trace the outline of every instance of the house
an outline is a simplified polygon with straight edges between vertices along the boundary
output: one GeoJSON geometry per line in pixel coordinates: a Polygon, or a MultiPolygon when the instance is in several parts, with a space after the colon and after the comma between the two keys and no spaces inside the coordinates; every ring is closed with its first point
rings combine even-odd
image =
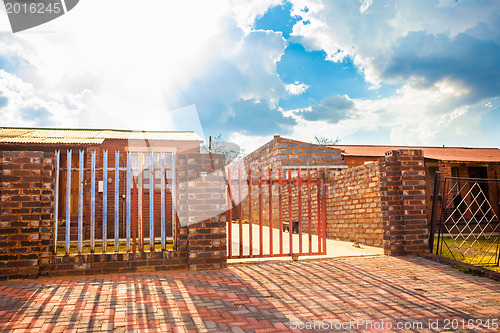
{"type": "MultiPolygon", "coordinates": [[[[382,146],[372,145],[337,145],[331,146],[341,150],[342,157],[350,168],[375,161],[384,156],[387,151],[398,149],[418,149],[423,151],[425,167],[427,205],[428,217],[430,219],[435,178],[437,170],[441,173],[441,181],[445,177],[480,178],[499,179],[500,175],[500,149],[496,148],[439,147],[382,146]]],[[[498,215],[499,209],[499,195],[500,191],[499,184],[494,185],[490,188],[485,190],[489,197],[492,208],[498,215]]]]}
{"type": "MultiPolygon", "coordinates": [[[[83,181],[86,185],[90,184],[91,176],[91,156],[95,151],[96,159],[95,173],[98,183],[96,190],[96,221],[102,221],[102,201],[103,153],[108,150],[108,163],[107,168],[114,170],[115,162],[115,151],[119,153],[119,180],[120,208],[119,215],[120,221],[124,221],[124,207],[126,188],[125,183],[127,152],[130,152],[132,165],[137,168],[139,156],[143,159],[142,168],[142,176],[144,196],[143,206],[144,224],[148,224],[149,210],[148,200],[149,194],[149,169],[152,160],[156,170],[159,164],[161,153],[166,153],[167,158],[173,154],[200,152],[200,145],[203,141],[202,137],[191,131],[142,131],[120,130],[84,129],[27,128],[0,127],[0,151],[38,151],[51,152],[60,151],[60,174],[58,191],[59,195],[58,206],[58,216],[62,219],[66,217],[66,199],[68,157],[71,153],[70,218],[71,222],[78,220],[79,177],[79,152],[83,152],[84,156],[83,165],[84,172],[83,181]]],[[[108,233],[112,234],[113,217],[114,171],[109,171],[107,180],[108,196],[108,233]]],[[[90,186],[84,187],[84,224],[87,229],[90,212],[90,186]]],[[[160,195],[155,195],[154,205],[155,220],[158,221],[160,195]]],[[[159,192],[160,176],[156,172],[153,177],[155,192],[159,192]]],[[[171,211],[167,209],[168,213],[167,220],[171,220],[171,211]]],[[[170,189],[167,200],[171,202],[170,189]]],[[[160,227],[156,223],[155,230],[160,227]]]]}

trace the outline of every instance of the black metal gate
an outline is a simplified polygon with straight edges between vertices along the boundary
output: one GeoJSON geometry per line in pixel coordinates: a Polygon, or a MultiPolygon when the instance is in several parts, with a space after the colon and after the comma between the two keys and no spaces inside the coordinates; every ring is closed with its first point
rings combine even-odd
{"type": "Polygon", "coordinates": [[[439,173],[437,173],[434,191],[431,222],[430,223],[430,249],[432,253],[478,266],[499,266],[500,258],[500,241],[499,208],[500,179],[446,177],[441,185],[439,181],[439,173]]]}

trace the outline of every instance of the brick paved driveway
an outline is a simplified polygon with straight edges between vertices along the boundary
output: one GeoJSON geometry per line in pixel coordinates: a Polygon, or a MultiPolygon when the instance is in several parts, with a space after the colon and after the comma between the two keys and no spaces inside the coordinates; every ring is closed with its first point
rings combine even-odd
{"type": "Polygon", "coordinates": [[[195,272],[164,272],[152,274],[132,274],[8,281],[0,283],[0,331],[68,332],[111,331],[191,331],[228,332],[254,331],[259,332],[286,331],[296,327],[321,329],[319,324],[331,331],[372,331],[377,328],[381,331],[388,328],[398,332],[397,325],[406,325],[406,331],[429,331],[429,322],[442,330],[449,320],[448,331],[460,331],[461,327],[472,328],[480,322],[469,319],[480,319],[491,327],[480,331],[495,331],[493,319],[500,319],[500,283],[484,278],[470,276],[456,271],[446,266],[420,258],[398,258],[381,256],[374,257],[237,265],[221,271],[195,272]]]}

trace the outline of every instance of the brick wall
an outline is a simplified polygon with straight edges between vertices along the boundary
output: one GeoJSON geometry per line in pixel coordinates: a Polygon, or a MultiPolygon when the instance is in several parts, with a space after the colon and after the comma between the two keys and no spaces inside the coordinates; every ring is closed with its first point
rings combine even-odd
{"type": "Polygon", "coordinates": [[[257,173],[259,168],[266,170],[270,167],[287,166],[327,166],[332,167],[337,166],[342,167],[347,165],[342,158],[340,149],[287,139],[275,135],[274,139],[264,145],[245,157],[244,160],[246,167],[253,170],[254,175],[257,173]]]}
{"type": "Polygon", "coordinates": [[[51,221],[52,215],[53,188],[52,177],[53,153],[35,152],[18,152],[0,151],[0,279],[20,277],[32,277],[48,272],[51,248],[52,225],[51,221]]]}
{"type": "Polygon", "coordinates": [[[337,239],[375,246],[383,247],[383,231],[380,186],[380,174],[379,162],[372,163],[348,169],[335,173],[330,173],[326,181],[326,209],[327,237],[337,239]]]}
{"type": "Polygon", "coordinates": [[[425,172],[423,154],[421,150],[394,150],[386,153],[386,156],[375,162],[334,173],[330,173],[327,181],[326,197],[327,215],[327,237],[383,247],[386,255],[413,255],[428,251],[428,237],[425,172]]]}

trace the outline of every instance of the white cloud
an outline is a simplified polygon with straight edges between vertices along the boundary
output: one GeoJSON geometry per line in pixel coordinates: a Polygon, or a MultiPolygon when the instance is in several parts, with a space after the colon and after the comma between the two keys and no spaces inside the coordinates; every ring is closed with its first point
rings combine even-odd
{"type": "MultiPolygon", "coordinates": [[[[268,31],[250,31],[254,20],[282,0],[162,1],[145,0],[140,3],[121,0],[85,0],[69,13],[47,24],[16,34],[0,33],[0,56],[17,57],[22,62],[15,75],[0,70],[0,92],[8,101],[7,106],[0,108],[1,124],[5,126],[33,126],[50,119],[52,126],[100,127],[148,129],[175,129],[168,110],[196,103],[201,120],[212,118],[214,131],[235,113],[234,103],[241,100],[266,101],[274,112],[279,99],[306,93],[309,87],[303,83],[284,84],[276,72],[276,65],[285,50],[286,42],[279,33],[268,31]],[[203,115],[203,109],[211,110],[209,115],[203,115]]],[[[339,61],[349,55],[368,81],[377,87],[387,82],[402,86],[393,96],[376,99],[351,99],[354,106],[335,124],[324,121],[305,121],[296,111],[293,116],[298,122],[289,137],[310,141],[315,135],[342,138],[342,143],[447,144],[455,142],[482,143],[480,116],[474,111],[475,103],[467,100],[471,90],[464,82],[451,77],[437,77],[425,84],[411,72],[405,77],[387,77],[383,70],[393,55],[395,45],[414,31],[432,35],[441,34],[450,40],[482,22],[488,27],[498,16],[498,2],[483,3],[461,2],[424,0],[419,2],[379,0],[343,1],[293,0],[293,15],[299,15],[310,24],[296,23],[292,34],[310,50],[325,50],[328,60],[339,61]],[[370,141],[366,140],[367,133],[374,133],[370,141]]],[[[228,138],[250,151],[272,138],[268,136],[250,136],[235,132],[228,138]]],[[[477,38],[487,40],[493,32],[478,29],[474,33],[477,38]]],[[[6,31],[7,16],[0,12],[5,18],[0,25],[0,31],[6,31]]],[[[184,129],[191,129],[189,122],[183,122],[184,129]]]]}
{"type": "Polygon", "coordinates": [[[326,1],[316,0],[309,3],[302,0],[291,0],[294,4],[292,14],[301,16],[304,21],[310,21],[306,26],[299,21],[294,27],[292,35],[301,37],[301,41],[308,50],[324,50],[327,54],[327,59],[334,61],[340,61],[347,56],[352,57],[356,65],[363,71],[368,82],[376,85],[384,79],[380,75],[380,66],[391,53],[391,48],[399,38],[406,36],[411,31],[424,31],[431,34],[443,33],[451,38],[477,25],[480,21],[488,25],[497,20],[500,4],[495,1],[478,3],[472,2],[461,2],[459,6],[444,6],[445,2],[438,5],[435,0],[410,1],[402,0],[397,1],[387,0],[373,1],[363,0],[360,9],[359,2],[351,1],[326,1]],[[361,8],[367,8],[370,3],[369,10],[361,12],[361,8]],[[306,12],[301,10],[306,6],[310,9],[306,12]]]}
{"type": "Polygon", "coordinates": [[[31,83],[27,83],[17,76],[0,69],[0,95],[7,99],[7,104],[0,108],[1,122],[1,126],[55,126],[64,127],[71,126],[76,122],[79,117],[83,118],[81,122],[84,126],[95,118],[90,116],[90,110],[95,98],[92,93],[86,90],[78,94],[55,94],[42,90],[36,89],[31,83]],[[33,113],[23,112],[23,110],[44,110],[44,117],[33,117],[33,113]]]}
{"type": "Polygon", "coordinates": [[[238,132],[234,132],[228,137],[228,141],[236,144],[244,149],[243,153],[248,154],[252,152],[264,144],[273,139],[273,136],[268,135],[264,136],[252,135],[246,135],[238,132]]]}
{"type": "Polygon", "coordinates": [[[293,83],[285,85],[285,87],[289,95],[299,95],[305,92],[309,87],[309,86],[303,83],[299,83],[297,80],[295,83],[293,83]]]}
{"type": "Polygon", "coordinates": [[[361,5],[359,10],[361,14],[365,13],[369,8],[372,4],[372,0],[361,0],[361,5]]]}
{"type": "MultiPolygon", "coordinates": [[[[300,112],[295,112],[299,123],[290,135],[307,141],[316,135],[342,138],[344,143],[413,144],[481,145],[486,143],[481,127],[481,113],[476,110],[487,102],[486,98],[494,97],[497,81],[488,78],[499,70],[490,66],[490,62],[496,63],[495,48],[489,40],[498,44],[498,17],[500,5],[494,1],[480,3],[426,0],[417,2],[380,0],[343,1],[315,1],[292,0],[294,5],[292,15],[300,15],[303,20],[294,26],[292,36],[309,50],[325,50],[327,60],[340,61],[349,56],[368,82],[373,85],[373,91],[383,84],[394,84],[402,87],[394,94],[379,99],[367,98],[352,99],[354,106],[343,119],[334,124],[323,121],[308,121],[301,119],[300,112]],[[478,64],[489,64],[482,67],[466,59],[476,51],[481,58],[478,64]],[[449,52],[436,48],[444,43],[449,52]],[[404,50],[409,53],[408,62],[401,61],[405,57],[404,50]],[[482,75],[485,71],[490,73],[485,81],[482,75]],[[483,47],[484,53],[474,48],[483,47]],[[400,52],[397,59],[394,52],[400,52]],[[463,36],[471,36],[479,41],[463,36]],[[491,69],[482,70],[486,66],[491,69]]],[[[314,105],[304,109],[312,110],[314,105]]]]}
{"type": "MultiPolygon", "coordinates": [[[[275,41],[270,34],[259,39],[247,34],[241,27],[246,27],[258,16],[263,14],[269,6],[281,1],[257,1],[245,2],[229,0],[213,2],[209,1],[142,1],[139,5],[136,1],[110,0],[104,1],[88,0],[79,3],[72,11],[51,22],[17,34],[5,33],[0,34],[0,55],[14,56],[25,63],[15,75],[26,84],[44,101],[61,101],[68,96],[80,96],[78,107],[68,106],[66,114],[61,116],[65,104],[61,102],[57,110],[51,109],[57,115],[54,125],[124,128],[157,129],[171,128],[171,121],[167,112],[177,101],[179,91],[188,86],[196,76],[210,66],[210,61],[222,55],[230,59],[241,71],[245,71],[256,81],[251,85],[262,90],[258,93],[249,88],[244,92],[250,98],[267,94],[269,101],[280,81],[275,72],[275,65],[285,47],[274,48],[275,41]],[[263,73],[257,73],[251,68],[244,68],[251,60],[264,63],[263,73]],[[277,78],[274,83],[267,79],[272,73],[277,78]],[[228,21],[234,26],[228,28],[228,21]],[[219,42],[215,48],[214,40],[219,42]]],[[[10,105],[9,125],[30,125],[15,113],[14,103],[10,105]]],[[[18,99],[29,99],[31,94],[18,95],[18,99]]],[[[214,92],[222,87],[212,86],[214,92]]],[[[285,89],[281,82],[283,94],[285,89]]]]}
{"type": "Polygon", "coordinates": [[[291,137],[306,141],[310,141],[315,135],[333,138],[340,137],[343,144],[382,144],[405,145],[454,145],[475,146],[486,145],[486,140],[481,130],[479,114],[469,112],[469,106],[454,106],[452,101],[463,92],[456,87],[450,87],[451,83],[444,81],[425,89],[418,89],[405,84],[394,96],[378,99],[351,99],[354,106],[348,110],[347,116],[336,123],[332,123],[325,120],[315,121],[308,121],[302,118],[300,109],[293,111],[298,123],[293,129],[291,137]]]}

